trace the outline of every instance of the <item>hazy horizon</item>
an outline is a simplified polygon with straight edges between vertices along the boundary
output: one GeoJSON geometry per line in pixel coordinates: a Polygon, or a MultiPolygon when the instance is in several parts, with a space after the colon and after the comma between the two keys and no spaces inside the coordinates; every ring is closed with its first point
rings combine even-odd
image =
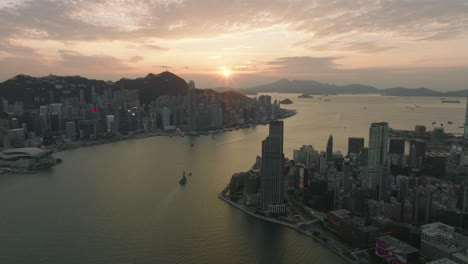
{"type": "Polygon", "coordinates": [[[231,2],[204,0],[192,1],[176,0],[144,1],[112,0],[104,1],[0,0],[0,72],[0,82],[19,74],[36,76],[57,75],[78,75],[90,78],[116,81],[122,77],[132,78],[145,76],[149,72],[158,73],[167,69],[187,80],[194,79],[198,86],[207,88],[223,86],[243,88],[269,83],[284,78],[292,80],[310,80],[339,85],[356,83],[373,86],[380,89],[393,87],[426,88],[441,91],[468,90],[468,0],[428,1],[364,1],[357,3],[346,1],[270,1],[264,0],[231,2]],[[224,70],[230,72],[228,77],[223,75],[224,70]]]}

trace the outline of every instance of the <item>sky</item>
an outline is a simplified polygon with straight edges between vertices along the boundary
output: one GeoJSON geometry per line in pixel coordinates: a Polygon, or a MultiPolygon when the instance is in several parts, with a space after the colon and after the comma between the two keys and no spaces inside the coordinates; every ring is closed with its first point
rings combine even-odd
{"type": "Polygon", "coordinates": [[[334,84],[361,83],[379,88],[402,87],[423,87],[443,91],[468,89],[468,0],[221,0],[27,0],[0,0],[0,82],[20,73],[34,76],[57,75],[79,75],[90,78],[109,80],[139,77],[168,70],[187,80],[193,79],[200,88],[225,86],[244,88],[275,81],[282,78],[319,81],[334,84]],[[229,70],[230,76],[223,75],[229,70]]]}

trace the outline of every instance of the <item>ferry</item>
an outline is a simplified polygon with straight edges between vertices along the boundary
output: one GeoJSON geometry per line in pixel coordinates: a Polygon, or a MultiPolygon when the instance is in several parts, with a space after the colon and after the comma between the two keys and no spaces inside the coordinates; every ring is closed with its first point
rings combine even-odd
{"type": "Polygon", "coordinates": [[[185,184],[187,180],[186,176],[185,175],[185,170],[183,173],[183,177],[182,178],[179,182],[180,185],[185,185],[185,184]]]}

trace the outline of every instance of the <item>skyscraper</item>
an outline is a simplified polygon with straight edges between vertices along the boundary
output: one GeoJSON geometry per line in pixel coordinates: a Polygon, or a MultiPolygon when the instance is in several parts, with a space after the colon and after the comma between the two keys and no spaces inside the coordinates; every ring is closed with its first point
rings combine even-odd
{"type": "Polygon", "coordinates": [[[390,138],[389,143],[389,151],[390,153],[394,153],[402,155],[405,153],[405,139],[401,138],[390,138]]]}
{"type": "Polygon", "coordinates": [[[187,113],[188,129],[191,130],[195,130],[197,127],[197,117],[196,112],[197,114],[196,107],[197,107],[196,102],[196,97],[195,84],[193,80],[190,80],[188,84],[187,100],[188,102],[187,109],[187,113]]]}
{"type": "Polygon", "coordinates": [[[328,140],[326,150],[327,162],[332,162],[333,160],[333,137],[334,136],[330,135],[328,140]]]}
{"type": "Polygon", "coordinates": [[[264,210],[269,210],[271,206],[282,205],[284,200],[284,179],[283,175],[284,171],[283,137],[283,121],[271,121],[269,127],[269,135],[266,139],[262,141],[262,168],[261,172],[262,178],[262,204],[264,210]]]}
{"type": "Polygon", "coordinates": [[[384,122],[378,123],[372,123],[370,127],[369,141],[368,160],[368,188],[377,189],[379,193],[378,197],[381,198],[381,190],[382,184],[386,184],[387,179],[384,179],[383,175],[384,175],[383,171],[386,169],[388,145],[388,138],[389,128],[388,123],[384,122]]]}
{"type": "Polygon", "coordinates": [[[351,153],[359,154],[360,152],[364,147],[364,138],[350,137],[349,136],[348,143],[348,155],[351,153]]]}
{"type": "Polygon", "coordinates": [[[465,112],[465,116],[464,131],[464,141],[467,142],[468,142],[468,98],[467,96],[467,100],[465,112]]]}

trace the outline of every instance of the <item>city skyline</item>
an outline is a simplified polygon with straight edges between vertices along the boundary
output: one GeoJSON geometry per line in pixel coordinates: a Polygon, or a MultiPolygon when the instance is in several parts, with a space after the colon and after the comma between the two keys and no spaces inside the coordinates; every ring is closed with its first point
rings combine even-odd
{"type": "Polygon", "coordinates": [[[123,77],[132,78],[167,69],[179,73],[184,79],[195,79],[200,87],[230,86],[241,88],[267,83],[282,78],[309,79],[336,84],[360,83],[382,88],[401,86],[412,88],[423,87],[442,91],[466,89],[467,78],[465,73],[467,69],[468,24],[466,18],[468,3],[460,0],[440,1],[366,1],[359,3],[312,1],[236,1],[231,3],[202,1],[140,1],[136,4],[130,1],[107,1],[98,3],[89,1],[0,1],[0,63],[7,66],[0,72],[1,81],[22,73],[37,76],[52,74],[63,75],[80,75],[92,78],[117,80],[123,77]]]}

